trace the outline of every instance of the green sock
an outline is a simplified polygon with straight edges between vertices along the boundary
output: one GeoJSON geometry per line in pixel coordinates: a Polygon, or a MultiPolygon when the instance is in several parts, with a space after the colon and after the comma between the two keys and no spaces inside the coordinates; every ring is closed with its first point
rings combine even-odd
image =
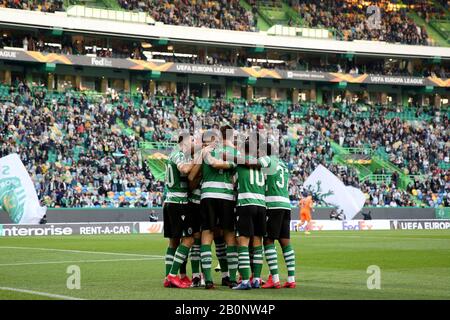
{"type": "Polygon", "coordinates": [[[228,246],[226,252],[227,256],[229,273],[230,281],[235,282],[236,280],[236,274],[238,267],[238,250],[237,246],[228,246]]]}
{"type": "Polygon", "coordinates": [[[215,246],[216,250],[216,255],[218,259],[220,265],[222,276],[222,278],[225,273],[227,277],[228,275],[228,266],[226,252],[226,245],[224,240],[223,237],[219,237],[214,239],[215,246]]]}
{"type": "Polygon", "coordinates": [[[263,264],[263,247],[261,246],[256,246],[258,247],[254,247],[253,254],[253,277],[258,279],[261,277],[261,273],[263,264]]]}
{"type": "Polygon", "coordinates": [[[283,254],[285,262],[287,267],[288,275],[288,281],[291,282],[295,282],[295,254],[291,244],[288,245],[282,248],[283,254]]]}
{"type": "Polygon", "coordinates": [[[242,277],[242,280],[249,280],[250,278],[250,267],[249,250],[248,246],[241,246],[238,248],[239,262],[239,271],[242,277]]]}
{"type": "Polygon", "coordinates": [[[182,244],[180,244],[177,249],[174,256],[173,260],[173,264],[171,269],[170,271],[170,275],[176,276],[178,274],[180,267],[186,260],[189,253],[190,248],[187,247],[182,244]]]}
{"type": "Polygon", "coordinates": [[[194,244],[191,249],[190,254],[191,265],[192,271],[192,276],[195,277],[199,277],[200,269],[200,252],[201,240],[199,239],[195,239],[194,244]]]}
{"type": "Polygon", "coordinates": [[[271,276],[278,276],[279,273],[278,268],[277,253],[275,244],[269,244],[271,245],[267,245],[264,247],[266,260],[270,271],[271,276]]]}
{"type": "Polygon", "coordinates": [[[205,277],[205,281],[212,282],[211,268],[212,258],[211,249],[211,245],[201,245],[201,263],[203,272],[205,277]]]}
{"type": "Polygon", "coordinates": [[[176,250],[177,249],[168,247],[166,251],[165,259],[165,263],[166,269],[165,276],[167,277],[168,273],[169,274],[172,267],[174,255],[175,255],[176,250]]]}

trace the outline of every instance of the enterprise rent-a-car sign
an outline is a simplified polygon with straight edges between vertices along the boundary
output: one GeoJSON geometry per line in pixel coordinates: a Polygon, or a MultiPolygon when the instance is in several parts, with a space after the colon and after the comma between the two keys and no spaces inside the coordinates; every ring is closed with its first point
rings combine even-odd
{"type": "Polygon", "coordinates": [[[90,223],[58,224],[36,225],[14,225],[10,224],[6,225],[0,225],[0,236],[49,236],[72,235],[95,235],[100,234],[105,235],[126,234],[139,233],[139,223],[135,222],[129,222],[125,223],[90,223]]]}

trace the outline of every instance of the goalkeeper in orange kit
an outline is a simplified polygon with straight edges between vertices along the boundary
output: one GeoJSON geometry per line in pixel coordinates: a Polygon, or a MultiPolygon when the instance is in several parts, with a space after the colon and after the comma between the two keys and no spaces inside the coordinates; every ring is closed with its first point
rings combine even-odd
{"type": "Polygon", "coordinates": [[[310,231],[311,211],[312,213],[314,203],[313,202],[312,196],[305,192],[303,195],[304,196],[300,201],[300,209],[299,216],[301,221],[300,222],[297,226],[298,230],[299,229],[304,226],[305,234],[310,234],[309,229],[310,231]]]}

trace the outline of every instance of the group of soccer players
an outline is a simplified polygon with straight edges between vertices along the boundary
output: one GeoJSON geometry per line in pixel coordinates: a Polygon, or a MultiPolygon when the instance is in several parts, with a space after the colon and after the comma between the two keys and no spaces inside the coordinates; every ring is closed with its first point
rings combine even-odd
{"type": "Polygon", "coordinates": [[[186,288],[203,286],[207,289],[214,288],[212,273],[212,243],[214,243],[222,274],[222,285],[237,290],[246,290],[254,288],[281,288],[275,240],[280,243],[288,273],[287,281],[283,284],[283,288],[295,288],[295,254],[290,242],[290,229],[291,209],[288,190],[289,174],[286,164],[279,158],[276,143],[271,143],[262,135],[256,135],[256,139],[247,138],[244,143],[238,143],[233,130],[230,126],[222,126],[220,130],[204,132],[199,140],[187,133],[180,134],[177,147],[171,154],[166,165],[164,214],[164,236],[170,240],[165,256],[166,274],[164,287],[186,288]],[[261,277],[264,259],[271,274],[264,284],[261,277]],[[186,263],[188,256],[191,262],[192,272],[192,281],[186,274],[186,263]]]}

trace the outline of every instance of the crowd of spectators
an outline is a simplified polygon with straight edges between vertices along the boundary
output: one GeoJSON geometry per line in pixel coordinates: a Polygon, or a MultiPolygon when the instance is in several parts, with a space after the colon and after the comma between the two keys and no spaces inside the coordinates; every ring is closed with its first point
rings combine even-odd
{"type": "Polygon", "coordinates": [[[28,10],[47,12],[64,11],[64,0],[0,0],[0,7],[28,10]]]}
{"type": "Polygon", "coordinates": [[[125,59],[127,58],[131,58],[139,60],[146,60],[142,46],[137,42],[129,42],[113,48],[106,48],[100,45],[90,43],[86,44],[84,40],[76,37],[64,36],[59,40],[51,40],[43,34],[37,36],[35,35],[25,35],[21,37],[4,33],[0,38],[0,48],[9,47],[16,48],[20,48],[27,51],[35,51],[47,53],[54,53],[70,55],[92,55],[100,57],[119,58],[125,59]]]}
{"type": "Polygon", "coordinates": [[[156,0],[118,0],[123,9],[147,12],[157,21],[172,25],[179,25],[243,31],[255,31],[256,21],[252,13],[241,6],[238,0],[198,0],[194,1],[184,0],[172,0],[168,1],[156,0]]]}
{"type": "Polygon", "coordinates": [[[433,0],[404,0],[403,3],[407,5],[410,9],[415,11],[420,16],[428,23],[433,19],[447,19],[447,14],[445,11],[447,1],[442,0],[438,2],[440,2],[441,6],[435,4],[433,0]]]}
{"type": "MultiPolygon", "coordinates": [[[[445,11],[448,6],[448,1],[440,0],[441,5],[437,5],[431,0],[409,0],[403,1],[402,5],[389,0],[380,0],[365,2],[350,0],[337,1],[333,0],[289,0],[289,4],[297,11],[305,26],[332,29],[336,30],[338,38],[348,40],[374,40],[416,45],[427,45],[432,44],[425,29],[418,25],[407,15],[408,11],[414,11],[427,22],[433,19],[447,19],[449,14],[445,11]]],[[[279,1],[260,1],[252,0],[248,1],[252,8],[248,10],[242,6],[238,0],[172,0],[168,1],[158,0],[118,0],[119,4],[123,9],[149,13],[155,20],[167,24],[244,31],[257,31],[258,3],[273,5],[279,5],[279,1]]],[[[63,0],[0,0],[0,7],[43,11],[47,12],[64,11],[63,0]]]]}
{"type": "Polygon", "coordinates": [[[292,203],[296,204],[301,193],[303,182],[318,164],[324,164],[346,184],[358,187],[366,194],[368,206],[415,206],[414,198],[432,207],[450,206],[450,173],[438,167],[441,162],[449,163],[449,123],[448,114],[437,109],[417,110],[418,117],[422,114],[431,115],[430,119],[411,122],[388,116],[389,112],[402,110],[388,109],[381,107],[370,109],[363,119],[357,116],[363,111],[356,105],[289,105],[287,112],[277,112],[275,104],[269,101],[257,103],[269,111],[264,115],[255,116],[251,111],[256,103],[218,99],[212,102],[210,107],[201,112],[194,98],[183,93],[178,94],[159,92],[155,95],[141,93],[139,103],[130,98],[112,92],[93,102],[81,94],[65,93],[62,100],[47,100],[45,90],[30,89],[24,82],[18,82],[11,90],[11,100],[0,102],[0,157],[15,151],[19,153],[36,184],[39,195],[45,205],[52,207],[112,207],[135,206],[156,207],[161,205],[163,200],[163,184],[155,180],[139,151],[138,142],[145,138],[154,141],[169,141],[177,128],[193,128],[196,122],[206,129],[225,123],[231,123],[236,130],[242,134],[265,128],[273,138],[277,129],[280,133],[281,156],[286,160],[291,173],[290,192],[292,203]],[[350,166],[332,163],[334,152],[330,145],[331,141],[349,147],[371,146],[373,150],[381,147],[389,160],[400,168],[406,174],[422,176],[405,190],[399,187],[399,173],[393,174],[390,180],[381,184],[365,180],[360,182],[357,172],[350,166]],[[128,135],[118,123],[118,119],[135,133],[128,135]],[[305,107],[306,111],[301,118],[294,115],[305,107]],[[243,114],[236,114],[237,108],[243,108],[243,114]]]}
{"type": "Polygon", "coordinates": [[[324,28],[338,30],[338,35],[342,35],[345,40],[373,40],[415,45],[429,45],[430,43],[426,29],[414,23],[414,21],[407,16],[407,9],[403,8],[394,9],[390,7],[392,5],[390,1],[380,0],[366,3],[357,1],[311,0],[291,0],[291,5],[299,14],[301,18],[307,26],[324,28]]]}

